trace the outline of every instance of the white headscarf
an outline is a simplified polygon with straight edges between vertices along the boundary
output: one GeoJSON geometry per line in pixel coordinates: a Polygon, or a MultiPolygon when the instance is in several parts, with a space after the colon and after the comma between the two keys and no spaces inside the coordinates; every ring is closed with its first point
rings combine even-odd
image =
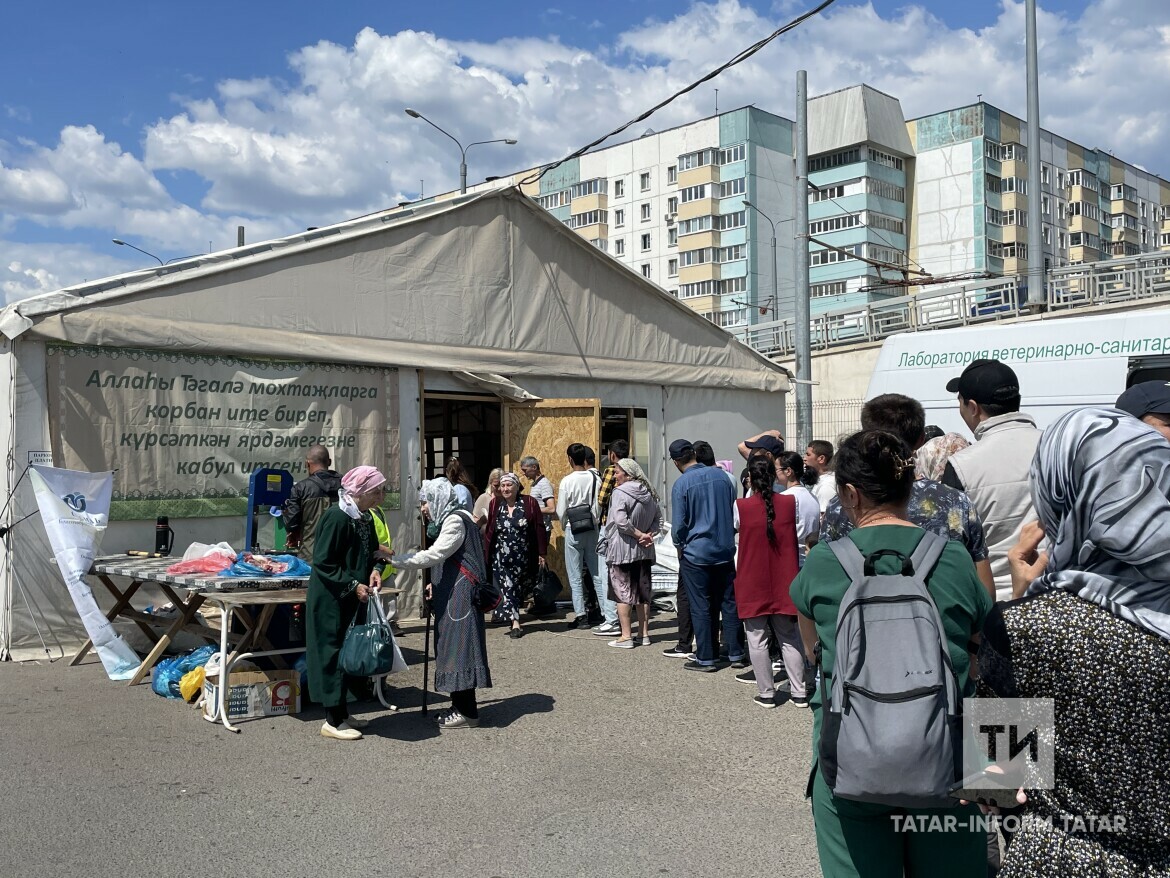
{"type": "Polygon", "coordinates": [[[428,503],[430,520],[440,527],[447,516],[463,508],[450,481],[444,477],[434,479],[423,482],[420,491],[420,499],[428,503]]]}

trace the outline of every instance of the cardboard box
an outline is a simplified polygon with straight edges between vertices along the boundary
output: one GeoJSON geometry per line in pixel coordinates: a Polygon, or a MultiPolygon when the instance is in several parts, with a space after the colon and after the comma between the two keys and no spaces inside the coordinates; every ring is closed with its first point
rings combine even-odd
{"type": "MultiPolygon", "coordinates": [[[[295,670],[282,671],[236,671],[231,674],[230,685],[226,701],[228,720],[233,721],[294,714],[300,712],[300,694],[299,675],[295,670]]],[[[219,675],[206,677],[203,690],[203,712],[205,717],[213,718],[218,700],[219,675]]]]}

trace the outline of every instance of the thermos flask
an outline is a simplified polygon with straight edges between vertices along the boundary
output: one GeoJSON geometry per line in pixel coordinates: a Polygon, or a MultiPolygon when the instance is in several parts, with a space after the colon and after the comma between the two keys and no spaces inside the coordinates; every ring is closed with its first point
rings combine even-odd
{"type": "Polygon", "coordinates": [[[156,521],[156,534],[155,553],[162,556],[168,556],[173,548],[174,532],[169,525],[169,520],[167,516],[159,516],[156,521]]]}

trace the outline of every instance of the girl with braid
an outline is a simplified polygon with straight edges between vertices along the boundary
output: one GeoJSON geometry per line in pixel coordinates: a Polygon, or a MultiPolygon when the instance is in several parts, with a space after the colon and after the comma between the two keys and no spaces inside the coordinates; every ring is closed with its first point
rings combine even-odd
{"type": "Polygon", "coordinates": [[[797,621],[797,612],[789,593],[790,586],[799,571],[799,555],[797,533],[797,502],[794,495],[774,492],[775,472],[771,461],[760,456],[749,463],[751,496],[735,501],[735,520],[740,539],[734,586],[739,615],[745,626],[749,654],[758,690],[754,703],[764,708],[776,707],[776,693],[769,647],[769,631],[781,645],[781,653],[790,684],[790,699],[794,706],[807,707],[808,699],[804,686],[804,659],[797,621]]]}

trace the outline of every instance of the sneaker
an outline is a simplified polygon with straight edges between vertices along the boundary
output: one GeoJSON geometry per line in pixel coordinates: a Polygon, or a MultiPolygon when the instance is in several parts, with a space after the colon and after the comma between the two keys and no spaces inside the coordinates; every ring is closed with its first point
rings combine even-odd
{"type": "Polygon", "coordinates": [[[741,657],[730,662],[731,667],[737,669],[745,669],[750,667],[750,662],[745,657],[741,657]]]}
{"type": "Polygon", "coordinates": [[[689,660],[683,664],[683,668],[687,670],[705,673],[713,673],[718,671],[718,667],[715,665],[705,665],[696,660],[689,660]]]}
{"type": "Polygon", "coordinates": [[[792,705],[797,708],[807,709],[809,706],[809,700],[808,696],[802,697],[791,696],[789,700],[792,705]]]}
{"type": "Polygon", "coordinates": [[[593,635],[606,637],[620,634],[621,629],[619,623],[615,622],[605,622],[591,629],[593,635]]]}
{"type": "Polygon", "coordinates": [[[341,740],[357,740],[363,738],[362,733],[352,726],[345,722],[335,727],[326,721],[321,728],[320,733],[321,737],[331,738],[341,740]]]}
{"type": "Polygon", "coordinates": [[[586,617],[583,616],[575,618],[567,623],[566,624],[566,630],[571,631],[582,629],[589,628],[590,626],[586,617]]]}
{"type": "Polygon", "coordinates": [[[753,698],[754,703],[764,709],[772,709],[776,707],[775,697],[768,698],[758,695],[753,698]]]}
{"type": "Polygon", "coordinates": [[[458,711],[453,709],[445,714],[439,719],[438,724],[441,729],[468,728],[473,728],[477,727],[479,723],[478,719],[467,718],[458,711]]]}
{"type": "Polygon", "coordinates": [[[756,681],[755,675],[753,670],[749,670],[735,675],[735,679],[742,683],[751,684],[755,685],[756,681]]]}
{"type": "Polygon", "coordinates": [[[686,648],[681,646],[676,646],[663,651],[663,656],[670,658],[682,658],[684,659],[693,658],[693,654],[686,648]]]}
{"type": "Polygon", "coordinates": [[[641,637],[640,644],[642,646],[647,646],[651,645],[651,637],[648,635],[641,637]]]}
{"type": "Polygon", "coordinates": [[[621,649],[633,649],[636,645],[636,641],[632,639],[619,639],[615,640],[609,641],[608,646],[621,649]]]}

